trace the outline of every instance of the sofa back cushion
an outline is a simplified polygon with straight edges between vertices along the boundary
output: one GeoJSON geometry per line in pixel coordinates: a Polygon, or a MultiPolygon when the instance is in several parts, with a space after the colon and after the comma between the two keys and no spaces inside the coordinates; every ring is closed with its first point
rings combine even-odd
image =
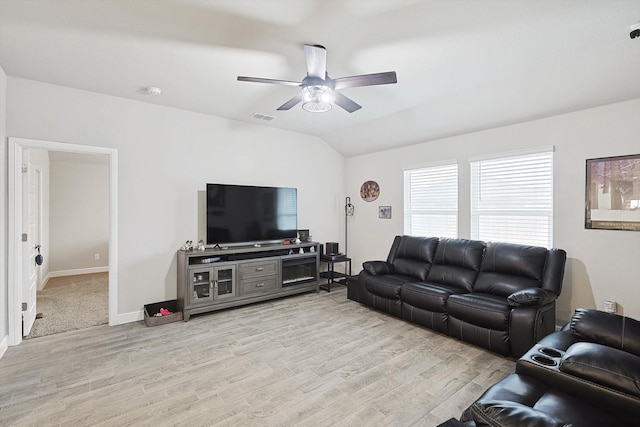
{"type": "Polygon", "coordinates": [[[593,309],[577,308],[570,322],[570,330],[574,333],[586,338],[597,343],[618,349],[640,356],[640,322],[634,319],[613,313],[608,313],[593,309]]]}
{"type": "Polygon", "coordinates": [[[432,265],[426,281],[430,283],[436,283],[451,286],[469,291],[471,291],[481,266],[483,255],[485,248],[485,243],[481,241],[462,239],[441,238],[436,250],[432,265]]]}
{"type": "Polygon", "coordinates": [[[413,277],[422,281],[426,279],[428,273],[438,244],[438,238],[407,236],[396,236],[387,260],[388,263],[393,265],[394,273],[407,276],[413,277]]]}
{"type": "Polygon", "coordinates": [[[473,287],[473,291],[500,295],[506,297],[515,292],[526,288],[541,287],[547,258],[548,250],[542,247],[528,246],[508,243],[488,242],[479,275],[473,287]]]}

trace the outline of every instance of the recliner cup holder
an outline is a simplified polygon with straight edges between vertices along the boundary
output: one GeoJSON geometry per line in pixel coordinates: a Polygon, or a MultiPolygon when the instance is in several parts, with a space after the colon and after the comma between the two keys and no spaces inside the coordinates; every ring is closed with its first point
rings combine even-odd
{"type": "Polygon", "coordinates": [[[552,357],[554,358],[558,358],[562,356],[561,352],[555,349],[546,347],[541,347],[537,350],[546,356],[552,357]]]}
{"type": "Polygon", "coordinates": [[[556,366],[557,364],[558,363],[549,357],[543,355],[535,354],[530,358],[534,361],[543,365],[548,366],[556,366]]]}

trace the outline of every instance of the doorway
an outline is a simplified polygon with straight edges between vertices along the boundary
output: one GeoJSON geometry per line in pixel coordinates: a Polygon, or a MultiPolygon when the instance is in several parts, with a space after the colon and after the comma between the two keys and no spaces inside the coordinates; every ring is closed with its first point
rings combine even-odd
{"type": "MultiPolygon", "coordinates": [[[[27,187],[38,189],[37,182],[43,182],[42,238],[33,237],[37,233],[29,231],[27,240],[29,247],[41,245],[43,257],[41,265],[34,268],[45,278],[39,284],[36,296],[37,314],[31,328],[28,322],[33,316],[23,315],[23,336],[28,339],[100,325],[108,324],[108,271],[109,263],[108,250],[109,216],[109,157],[103,154],[73,153],[29,148],[24,151],[29,156],[28,173],[29,180],[35,181],[27,187]],[[40,169],[42,177],[38,179],[40,169]]],[[[33,269],[35,254],[24,259],[23,273],[33,269]]],[[[38,205],[35,197],[28,197],[29,210],[38,205]]]]}
{"type": "Polygon", "coordinates": [[[109,159],[109,241],[108,245],[109,263],[108,285],[109,315],[109,325],[117,325],[117,274],[118,268],[117,245],[117,150],[109,148],[16,138],[8,138],[9,198],[9,215],[8,274],[9,278],[8,299],[9,345],[18,345],[22,340],[22,317],[23,289],[26,278],[23,273],[22,267],[25,254],[23,250],[24,244],[22,240],[25,229],[23,214],[25,207],[22,197],[23,191],[23,182],[22,178],[25,161],[24,152],[30,148],[72,153],[95,154],[107,155],[109,159]]]}

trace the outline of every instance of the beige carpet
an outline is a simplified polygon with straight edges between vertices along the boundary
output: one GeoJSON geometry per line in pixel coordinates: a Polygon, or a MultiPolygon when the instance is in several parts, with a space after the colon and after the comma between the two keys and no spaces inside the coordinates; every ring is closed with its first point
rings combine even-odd
{"type": "Polygon", "coordinates": [[[37,312],[42,314],[42,318],[37,318],[27,339],[95,326],[108,323],[108,273],[89,274],[51,278],[43,290],[38,292],[36,306],[37,312]]]}

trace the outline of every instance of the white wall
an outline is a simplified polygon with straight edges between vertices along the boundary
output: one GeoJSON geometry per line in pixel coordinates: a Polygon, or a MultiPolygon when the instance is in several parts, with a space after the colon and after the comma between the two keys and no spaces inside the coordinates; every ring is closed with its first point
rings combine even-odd
{"type": "MultiPolygon", "coordinates": [[[[0,66],[0,169],[2,172],[0,174],[0,230],[3,236],[8,235],[7,228],[8,213],[7,206],[7,170],[6,155],[7,151],[6,130],[6,105],[7,77],[3,69],[0,66]]],[[[7,294],[8,290],[7,263],[7,239],[4,237],[0,240],[0,358],[6,349],[8,342],[7,294]]]]}
{"type": "Polygon", "coordinates": [[[108,267],[109,231],[109,169],[108,156],[71,153],[51,153],[50,184],[51,191],[50,208],[50,246],[49,255],[51,272],[57,275],[80,273],[108,267]],[[99,259],[95,260],[95,254],[99,254],[99,259]]]}
{"type": "Polygon", "coordinates": [[[143,304],[176,298],[176,250],[187,240],[197,240],[197,191],[203,191],[207,182],[285,186],[298,187],[299,228],[310,228],[313,237],[320,241],[336,241],[342,233],[340,225],[344,195],[344,158],[320,139],[257,125],[247,124],[190,112],[22,79],[9,77],[7,85],[7,135],[18,137],[114,148],[118,149],[119,211],[119,233],[118,314],[129,319],[130,314],[142,310],[143,304]],[[329,164],[335,173],[325,173],[329,164]]]}
{"type": "Polygon", "coordinates": [[[603,308],[604,299],[613,299],[619,302],[619,312],[640,319],[640,301],[637,297],[638,279],[640,275],[640,232],[584,229],[585,177],[585,159],[640,153],[640,99],[625,102],[539,120],[352,158],[347,160],[347,191],[355,205],[355,215],[349,222],[349,250],[355,268],[358,272],[363,261],[374,259],[386,259],[394,235],[403,233],[403,170],[457,158],[460,167],[459,182],[459,223],[460,237],[470,237],[469,157],[553,145],[556,149],[554,157],[554,246],[567,250],[568,258],[563,291],[558,301],[557,318],[566,321],[577,307],[603,308]],[[381,192],[379,199],[371,203],[364,202],[359,196],[360,185],[371,178],[380,184],[381,192]],[[392,205],[393,220],[377,219],[379,205],[392,205]]]}

